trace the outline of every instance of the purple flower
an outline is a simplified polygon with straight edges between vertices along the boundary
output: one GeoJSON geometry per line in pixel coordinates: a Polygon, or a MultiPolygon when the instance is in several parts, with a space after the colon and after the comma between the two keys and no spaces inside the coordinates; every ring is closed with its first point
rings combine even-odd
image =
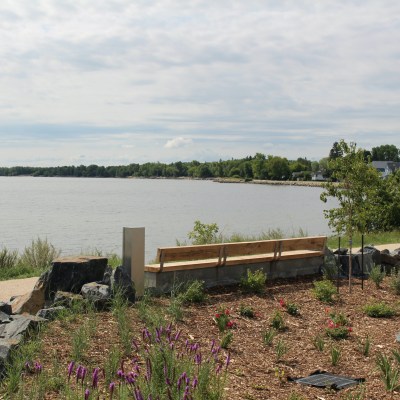
{"type": "Polygon", "coordinates": [[[151,362],[149,358],[147,358],[146,361],[146,377],[149,382],[151,380],[152,372],[152,367],[151,362]]]}
{"type": "Polygon", "coordinates": [[[74,367],[75,363],[74,361],[71,361],[68,366],[68,380],[69,380],[73,372],[74,367]]]}
{"type": "Polygon", "coordinates": [[[202,361],[202,357],[201,353],[199,353],[195,355],[194,360],[194,361],[196,365],[200,365],[202,361]]]}
{"type": "Polygon", "coordinates": [[[225,362],[226,368],[228,367],[230,363],[230,358],[231,360],[230,355],[230,353],[228,353],[226,360],[226,364],[225,362]]]}
{"type": "Polygon", "coordinates": [[[86,389],[84,393],[84,399],[87,400],[89,399],[90,393],[89,389],[86,389]]]}
{"type": "Polygon", "coordinates": [[[83,367],[80,364],[77,368],[76,373],[76,382],[78,382],[78,381],[81,377],[81,371],[83,367]]]}
{"type": "Polygon", "coordinates": [[[139,387],[137,388],[135,388],[135,393],[134,391],[135,396],[135,400],[144,400],[141,392],[139,387]]]}
{"type": "Polygon", "coordinates": [[[177,341],[178,341],[179,337],[180,337],[182,330],[179,330],[176,334],[174,340],[177,341]]]}
{"type": "Polygon", "coordinates": [[[42,365],[40,363],[36,362],[35,361],[34,366],[35,373],[40,374],[42,371],[42,365]]]}
{"type": "Polygon", "coordinates": [[[95,389],[97,388],[98,384],[98,380],[99,368],[95,368],[92,375],[92,388],[95,389]]]}
{"type": "Polygon", "coordinates": [[[29,372],[31,372],[31,365],[29,361],[26,361],[24,365],[25,370],[29,372]]]}
{"type": "Polygon", "coordinates": [[[86,377],[87,373],[87,368],[83,367],[82,366],[80,377],[82,381],[82,385],[83,385],[85,377],[86,377]]]}
{"type": "Polygon", "coordinates": [[[123,369],[122,371],[121,369],[117,371],[117,376],[120,378],[124,378],[125,376],[124,371],[123,373],[123,369]]]}
{"type": "Polygon", "coordinates": [[[110,397],[112,399],[115,388],[115,382],[111,382],[109,385],[110,397]]]}
{"type": "Polygon", "coordinates": [[[192,383],[192,387],[195,388],[197,387],[198,383],[198,378],[196,377],[195,376],[192,383]]]}
{"type": "Polygon", "coordinates": [[[137,351],[139,351],[139,347],[134,339],[133,341],[132,339],[132,344],[135,349],[135,351],[139,352],[137,351]]]}

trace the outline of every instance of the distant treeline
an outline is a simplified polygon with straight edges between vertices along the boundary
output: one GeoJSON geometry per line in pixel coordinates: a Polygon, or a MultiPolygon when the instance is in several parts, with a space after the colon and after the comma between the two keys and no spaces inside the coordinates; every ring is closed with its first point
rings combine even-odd
{"type": "MultiPolygon", "coordinates": [[[[295,160],[288,160],[287,158],[259,153],[242,159],[221,160],[214,162],[202,162],[196,161],[167,163],[153,162],[141,164],[132,163],[128,165],[108,166],[89,165],[48,167],[25,167],[21,166],[11,167],[0,167],[0,176],[20,176],[24,175],[50,177],[115,177],[122,178],[126,177],[163,178],[191,177],[196,178],[239,178],[249,180],[253,179],[286,180],[295,179],[310,180],[313,173],[320,172],[325,178],[330,176],[329,159],[342,156],[337,151],[337,142],[335,142],[328,156],[318,161],[311,161],[306,158],[299,158],[295,160]]],[[[372,151],[364,151],[369,159],[383,161],[398,161],[400,150],[393,145],[384,145],[372,149],[372,151]]]]}

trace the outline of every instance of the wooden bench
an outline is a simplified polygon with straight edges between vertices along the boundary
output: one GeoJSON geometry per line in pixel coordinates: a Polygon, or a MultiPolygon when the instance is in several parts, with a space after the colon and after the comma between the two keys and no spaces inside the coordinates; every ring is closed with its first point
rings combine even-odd
{"type": "Polygon", "coordinates": [[[226,243],[203,245],[179,246],[158,248],[157,252],[156,263],[145,266],[145,272],[154,272],[186,270],[204,268],[213,268],[227,266],[251,264],[282,260],[299,259],[312,257],[323,256],[326,243],[326,236],[318,236],[314,237],[307,237],[284,239],[243,242],[226,243]]]}

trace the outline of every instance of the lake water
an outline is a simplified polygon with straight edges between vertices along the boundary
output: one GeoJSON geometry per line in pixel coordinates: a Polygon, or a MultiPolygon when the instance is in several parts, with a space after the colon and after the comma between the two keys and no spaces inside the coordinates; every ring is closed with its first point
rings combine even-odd
{"type": "Polygon", "coordinates": [[[263,231],[279,228],[290,235],[302,228],[310,235],[329,234],[330,230],[323,215],[323,209],[329,207],[319,200],[322,188],[310,187],[261,185],[251,184],[223,184],[210,181],[182,180],[62,178],[0,177],[0,247],[21,250],[37,237],[46,238],[66,255],[80,254],[95,249],[122,254],[122,227],[146,227],[146,261],[155,257],[157,246],[174,246],[177,240],[185,240],[196,219],[206,223],[216,222],[224,235],[236,232],[247,234],[257,234],[263,231]]]}

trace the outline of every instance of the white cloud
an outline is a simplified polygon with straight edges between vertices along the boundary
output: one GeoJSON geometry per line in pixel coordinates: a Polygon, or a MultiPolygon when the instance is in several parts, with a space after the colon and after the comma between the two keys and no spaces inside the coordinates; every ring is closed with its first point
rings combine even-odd
{"type": "Polygon", "coordinates": [[[190,144],[192,144],[192,139],[188,138],[181,137],[177,137],[175,138],[167,141],[167,142],[164,147],[168,149],[184,147],[190,144]]]}
{"type": "MultiPolygon", "coordinates": [[[[280,155],[290,157],[324,157],[334,141],[344,137],[351,137],[370,146],[388,143],[400,146],[400,122],[398,116],[400,105],[399,54],[400,30],[397,17],[400,13],[400,2],[393,0],[325,0],[319,3],[312,0],[250,0],[245,2],[213,1],[155,0],[150,2],[122,0],[86,0],[84,4],[71,0],[24,2],[4,0],[0,4],[0,88],[0,140],[8,145],[2,162],[24,163],[29,150],[27,136],[36,144],[40,128],[47,132],[48,149],[56,141],[64,140],[75,151],[96,160],[110,161],[104,150],[109,147],[113,159],[135,157],[151,161],[178,157],[191,159],[198,155],[209,156],[211,147],[218,158],[255,154],[266,142],[271,152],[280,151],[280,155]],[[12,139],[9,126],[25,133],[24,140],[12,139]],[[77,128],[63,132],[64,126],[77,128]],[[187,137],[197,143],[191,147],[187,137]]],[[[55,163],[43,149],[43,162],[55,163]]],[[[69,150],[53,146],[60,157],[69,150]]]]}

